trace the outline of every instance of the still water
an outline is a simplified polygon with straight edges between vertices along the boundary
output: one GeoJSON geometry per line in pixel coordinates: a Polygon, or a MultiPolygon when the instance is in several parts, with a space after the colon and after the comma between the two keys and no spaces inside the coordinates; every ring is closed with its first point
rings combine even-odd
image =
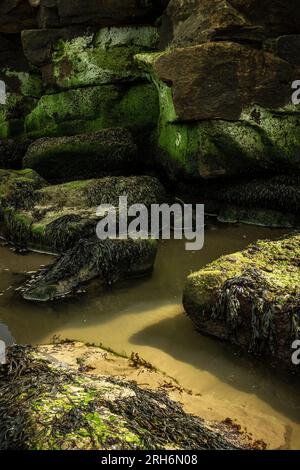
{"type": "MultiPolygon", "coordinates": [[[[210,224],[206,229],[205,248],[197,253],[185,251],[184,242],[172,240],[160,243],[159,251],[153,275],[147,278],[122,284],[108,292],[101,291],[95,281],[88,289],[86,295],[74,299],[52,304],[34,304],[23,301],[15,290],[26,278],[26,274],[51,261],[51,257],[34,253],[19,255],[6,247],[0,247],[0,338],[9,343],[47,344],[56,336],[104,345],[118,352],[129,354],[134,351],[158,368],[178,380],[181,385],[191,390],[201,404],[201,414],[207,418],[216,419],[235,418],[251,432],[260,436],[267,436],[273,446],[300,449],[300,404],[299,381],[292,377],[286,377],[248,357],[240,355],[228,345],[195,332],[192,322],[185,316],[181,303],[182,293],[186,275],[190,272],[198,269],[222,255],[242,249],[250,243],[262,238],[278,238],[286,231],[239,225],[210,224]]],[[[192,398],[189,412],[193,411],[192,398]]]]}

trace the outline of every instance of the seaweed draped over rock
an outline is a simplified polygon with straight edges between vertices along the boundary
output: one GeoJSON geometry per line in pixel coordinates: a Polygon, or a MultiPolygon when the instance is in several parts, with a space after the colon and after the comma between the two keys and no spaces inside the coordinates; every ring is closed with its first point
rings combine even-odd
{"type": "Polygon", "coordinates": [[[127,196],[129,205],[141,203],[148,207],[152,204],[164,202],[166,197],[164,188],[156,178],[148,176],[116,177],[78,181],[58,185],[50,186],[33,170],[14,171],[0,170],[0,216],[2,220],[3,232],[7,239],[17,244],[23,248],[32,248],[55,253],[63,253],[81,239],[96,236],[96,225],[99,219],[96,215],[96,207],[102,204],[108,204],[118,207],[119,203],[119,196],[127,196]]]}
{"type": "Polygon", "coordinates": [[[185,287],[183,303],[186,311],[199,330],[203,332],[231,342],[240,346],[245,350],[261,356],[289,369],[293,369],[292,358],[293,351],[292,346],[293,342],[300,337],[300,267],[299,263],[300,255],[300,234],[295,234],[278,241],[261,241],[242,252],[222,257],[198,272],[194,273],[189,276],[185,287]]]}
{"type": "Polygon", "coordinates": [[[211,425],[183,411],[181,405],[170,400],[164,392],[143,390],[134,383],[108,376],[90,376],[78,372],[31,347],[14,346],[8,349],[8,364],[0,367],[0,450],[119,450],[198,449],[245,449],[237,433],[225,431],[221,426],[211,425]]]}
{"type": "Polygon", "coordinates": [[[91,280],[97,277],[100,284],[111,285],[117,281],[140,276],[147,274],[152,271],[156,256],[157,248],[156,242],[151,240],[112,240],[108,239],[103,241],[94,238],[87,240],[81,240],[72,248],[60,257],[49,267],[43,270],[24,287],[23,296],[26,300],[39,301],[47,301],[56,299],[72,293],[78,286],[91,280]]]}

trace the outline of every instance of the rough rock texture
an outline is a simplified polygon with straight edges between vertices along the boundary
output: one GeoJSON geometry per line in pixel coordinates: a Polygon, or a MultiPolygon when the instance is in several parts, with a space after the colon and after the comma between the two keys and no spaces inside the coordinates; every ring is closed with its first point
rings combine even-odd
{"type": "Polygon", "coordinates": [[[50,138],[44,138],[36,140],[28,149],[23,162],[24,168],[32,168],[48,181],[66,181],[100,177],[101,176],[116,174],[129,174],[133,172],[138,163],[137,148],[133,138],[130,132],[121,128],[107,129],[90,134],[84,134],[70,137],[50,138]]]}
{"type": "Polygon", "coordinates": [[[23,29],[35,27],[37,25],[36,16],[36,11],[34,7],[30,4],[28,0],[2,0],[0,7],[0,33],[17,33],[23,30],[23,29]]]}
{"type": "Polygon", "coordinates": [[[39,302],[46,302],[61,298],[75,293],[79,287],[96,278],[100,286],[110,286],[119,281],[140,277],[151,273],[156,258],[157,248],[156,242],[151,240],[116,240],[108,239],[100,242],[95,236],[89,239],[81,240],[75,243],[74,247],[58,258],[56,262],[40,272],[26,284],[22,287],[23,298],[27,300],[39,302]]]}
{"type": "Polygon", "coordinates": [[[266,0],[262,1],[256,0],[171,0],[164,14],[164,32],[168,33],[167,40],[180,47],[200,44],[209,40],[232,38],[237,41],[248,41],[260,44],[266,37],[271,37],[299,32],[300,15],[297,0],[292,0],[288,2],[284,0],[266,0]]]}
{"type": "Polygon", "coordinates": [[[99,219],[96,214],[97,207],[102,204],[109,204],[118,208],[119,204],[119,196],[128,196],[128,205],[144,203],[147,207],[151,204],[164,202],[166,197],[164,189],[156,178],[144,176],[128,177],[109,177],[101,179],[74,181],[60,185],[50,186],[36,173],[32,170],[15,171],[0,170],[0,215],[2,222],[4,235],[11,241],[24,248],[32,248],[55,253],[63,253],[81,239],[93,237],[96,239],[96,225],[99,219]]]}
{"type": "Polygon", "coordinates": [[[293,78],[292,67],[285,62],[275,56],[250,47],[230,42],[223,41],[209,43],[189,48],[174,50],[160,56],[154,64],[154,70],[160,80],[172,86],[173,101],[177,120],[182,121],[219,119],[236,120],[240,118],[242,110],[253,103],[266,107],[275,108],[288,104],[291,98],[291,83],[293,78]]]}
{"type": "Polygon", "coordinates": [[[165,1],[156,0],[86,0],[84,3],[80,0],[40,0],[40,9],[38,19],[40,28],[57,27],[63,25],[82,24],[108,26],[115,25],[149,23],[153,22],[160,14],[164,5],[165,1]]]}
{"type": "MultiPolygon", "coordinates": [[[[187,178],[217,178],[215,177],[258,173],[267,170],[278,172],[287,171],[292,168],[299,171],[300,140],[299,123],[300,112],[299,107],[291,105],[273,111],[257,105],[243,107],[239,121],[215,119],[200,121],[180,121],[176,112],[171,86],[160,80],[155,70],[156,65],[165,54],[158,53],[137,55],[136,60],[151,76],[159,92],[160,106],[160,115],[158,133],[157,137],[159,161],[167,170],[168,175],[174,179],[187,178]]],[[[195,101],[191,100],[181,101],[183,112],[187,114],[194,111],[200,114],[209,114],[214,105],[218,108],[221,102],[218,94],[211,101],[207,100],[206,107],[199,109],[195,106],[195,101]]],[[[224,83],[224,113],[232,114],[234,110],[233,106],[225,106],[225,101],[231,97],[239,108],[237,95],[229,90],[230,86],[224,83]]],[[[250,83],[245,89],[252,93],[253,89],[250,83]]]]}
{"type": "Polygon", "coordinates": [[[223,257],[197,272],[190,275],[185,286],[183,302],[187,313],[200,331],[229,341],[240,346],[244,349],[292,370],[292,344],[294,340],[299,339],[300,329],[299,309],[300,305],[300,271],[299,267],[300,249],[300,234],[296,234],[275,242],[261,241],[242,252],[223,257]]]}
{"type": "Polygon", "coordinates": [[[8,350],[8,365],[0,368],[0,415],[1,419],[0,442],[0,450],[151,450],[176,449],[180,450],[231,449],[245,449],[240,434],[235,430],[220,424],[210,423],[185,413],[180,404],[170,400],[164,392],[144,389],[131,382],[109,376],[92,376],[75,370],[69,366],[61,363],[41,350],[28,347],[14,346],[8,350]]]}
{"type": "Polygon", "coordinates": [[[149,26],[127,26],[120,27],[103,28],[94,32],[92,28],[83,29],[78,27],[67,28],[59,30],[28,30],[23,32],[22,37],[24,52],[31,63],[41,68],[44,80],[47,85],[63,89],[84,86],[110,83],[135,81],[141,79],[142,75],[133,60],[134,55],[142,51],[156,51],[159,38],[157,28],[149,26]]]}
{"type": "Polygon", "coordinates": [[[141,83],[130,87],[124,87],[120,85],[107,85],[78,88],[55,94],[43,96],[31,113],[26,116],[25,127],[28,135],[35,138],[47,136],[64,136],[97,131],[101,129],[115,127],[126,127],[136,132],[155,127],[158,117],[158,98],[153,85],[141,83]]]}

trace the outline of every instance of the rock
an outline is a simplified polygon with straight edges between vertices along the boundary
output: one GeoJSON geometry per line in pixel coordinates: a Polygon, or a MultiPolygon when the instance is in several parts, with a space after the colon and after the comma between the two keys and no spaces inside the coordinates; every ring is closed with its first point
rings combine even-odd
{"type": "Polygon", "coordinates": [[[48,65],[43,67],[44,82],[51,86],[56,86],[62,89],[67,89],[82,86],[107,84],[108,83],[128,82],[140,80],[143,76],[133,60],[134,55],[143,51],[155,51],[158,43],[158,33],[156,28],[147,26],[147,27],[128,26],[120,27],[103,28],[95,33],[87,33],[67,41],[60,41],[52,45],[52,55],[48,65]]]}
{"type": "Polygon", "coordinates": [[[271,39],[265,42],[265,49],[270,51],[274,53],[284,60],[288,62],[294,66],[299,67],[300,65],[300,34],[296,34],[290,35],[281,36],[275,39],[271,39]]]}
{"type": "Polygon", "coordinates": [[[164,1],[155,0],[86,0],[83,5],[82,0],[41,0],[40,4],[39,19],[39,28],[58,27],[66,25],[81,24],[107,26],[112,26],[134,24],[149,24],[155,20],[161,13],[164,5],[164,1]]]}
{"type": "Polygon", "coordinates": [[[222,39],[230,37],[237,41],[242,40],[258,42],[267,37],[285,34],[291,34],[299,32],[300,16],[297,0],[293,0],[288,3],[284,0],[266,0],[262,2],[257,0],[171,0],[163,16],[163,31],[167,31],[167,41],[178,45],[195,45],[201,43],[203,39],[210,40],[214,38],[222,39]]]}
{"type": "MultiPolygon", "coordinates": [[[[294,175],[275,175],[255,177],[248,176],[204,182],[200,185],[195,183],[191,196],[193,200],[201,201],[205,206],[206,213],[217,215],[219,221],[229,223],[235,223],[239,222],[243,223],[252,224],[275,228],[283,228],[300,227],[300,178],[298,173],[294,175]]],[[[191,187],[184,186],[181,190],[181,194],[189,194],[191,187]]]]}
{"type": "Polygon", "coordinates": [[[23,158],[26,152],[29,145],[30,145],[30,141],[25,138],[23,139],[6,139],[0,140],[0,168],[5,169],[13,169],[17,170],[22,168],[22,164],[23,158]]]}
{"type": "Polygon", "coordinates": [[[294,75],[291,67],[284,61],[268,53],[243,45],[230,42],[212,42],[189,48],[176,49],[159,56],[153,65],[154,71],[161,81],[172,86],[173,101],[177,120],[182,121],[208,120],[213,119],[238,120],[244,108],[252,104],[256,104],[265,107],[276,108],[286,105],[291,102],[291,85],[294,75]]]}
{"type": "Polygon", "coordinates": [[[299,258],[300,254],[300,234],[295,234],[275,242],[261,241],[241,252],[223,257],[197,272],[189,276],[185,287],[183,301],[185,310],[200,331],[235,344],[248,351],[287,369],[293,369],[292,358],[292,344],[299,336],[300,319],[299,317],[300,293],[299,289],[300,281],[299,258]]]}
{"type": "Polygon", "coordinates": [[[23,293],[23,299],[38,302],[46,302],[61,298],[75,293],[77,288],[96,278],[101,285],[110,286],[116,282],[149,274],[153,268],[156,256],[157,248],[157,242],[150,240],[116,240],[108,239],[103,241],[99,240],[95,236],[92,238],[78,241],[75,246],[62,255],[52,265],[41,272],[31,280],[29,287],[24,286],[23,293]]]}
{"type": "Polygon", "coordinates": [[[116,174],[132,173],[138,162],[137,155],[137,147],[130,132],[125,129],[117,128],[113,129],[107,129],[90,134],[82,134],[77,136],[39,139],[34,142],[28,149],[23,162],[24,168],[32,168],[43,177],[49,181],[67,181],[79,179],[96,178],[102,176],[116,174]]]}
{"type": "Polygon", "coordinates": [[[229,1],[225,0],[207,1],[203,0],[194,13],[191,15],[176,28],[176,32],[171,46],[182,47],[196,45],[211,41],[232,41],[250,43],[257,45],[261,44],[266,36],[265,28],[261,25],[257,25],[252,22],[249,17],[232,6],[229,1]]]}
{"type": "Polygon", "coordinates": [[[25,116],[30,113],[37,103],[37,100],[33,98],[24,96],[18,93],[8,92],[6,95],[6,104],[0,104],[0,139],[17,138],[22,137],[24,133],[24,126],[25,116]]]}
{"type": "Polygon", "coordinates": [[[40,348],[13,346],[8,349],[8,366],[0,368],[0,414],[2,424],[0,434],[0,450],[7,450],[154,450],[171,449],[185,450],[196,449],[246,449],[242,436],[234,427],[225,426],[219,423],[211,423],[185,413],[179,403],[170,400],[164,392],[144,389],[134,383],[107,375],[99,376],[77,371],[68,365],[60,362],[48,355],[40,348]],[[135,410],[133,419],[132,409],[135,410]]]}
{"type": "MultiPolygon", "coordinates": [[[[243,109],[238,120],[233,121],[212,119],[208,120],[182,122],[178,120],[178,115],[175,108],[173,90],[171,86],[160,79],[155,69],[156,65],[164,53],[140,54],[135,57],[138,62],[151,77],[157,88],[160,102],[160,113],[158,133],[156,139],[158,148],[156,152],[159,156],[158,162],[165,168],[170,178],[180,180],[180,178],[215,178],[223,176],[259,173],[268,170],[279,172],[284,172],[291,168],[299,170],[300,141],[299,124],[299,107],[290,105],[273,111],[257,105],[248,106],[243,109]]],[[[212,102],[207,104],[207,113],[212,111],[215,101],[216,107],[222,102],[218,93],[212,102]]],[[[206,111],[204,107],[197,113],[204,115],[206,111]]],[[[247,91],[253,90],[252,85],[248,84],[247,91]]],[[[189,106],[185,106],[185,113],[188,113],[189,106]]],[[[230,108],[228,116],[233,112],[230,108]]],[[[234,100],[237,95],[232,94],[234,100]]]]}
{"type": "Polygon", "coordinates": [[[97,207],[102,204],[109,204],[119,208],[119,196],[128,196],[128,205],[143,203],[148,207],[152,204],[165,202],[166,197],[164,189],[156,178],[144,176],[128,177],[108,177],[100,179],[70,182],[60,185],[50,186],[36,173],[32,170],[15,171],[0,170],[0,214],[2,221],[4,237],[23,248],[31,248],[46,252],[57,253],[63,253],[80,240],[92,237],[96,238],[96,226],[100,219],[96,214],[97,207]]]}
{"type": "Polygon", "coordinates": [[[84,133],[94,132],[104,128],[119,127],[125,127],[135,131],[140,131],[155,128],[158,117],[158,99],[156,90],[152,84],[142,83],[130,87],[119,85],[106,85],[76,89],[51,95],[45,95],[41,98],[36,107],[26,118],[25,124],[28,135],[35,138],[47,136],[57,136],[74,135],[84,133]]]}
{"type": "Polygon", "coordinates": [[[4,33],[15,34],[20,32],[24,29],[29,28],[33,28],[37,25],[36,18],[36,11],[34,7],[26,0],[2,0],[0,7],[0,33],[4,33]]]}

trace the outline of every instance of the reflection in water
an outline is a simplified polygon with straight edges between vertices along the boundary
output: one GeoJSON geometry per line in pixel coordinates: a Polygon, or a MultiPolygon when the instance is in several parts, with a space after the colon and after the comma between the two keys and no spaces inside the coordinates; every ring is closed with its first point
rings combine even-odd
{"type": "Polygon", "coordinates": [[[224,254],[239,250],[259,238],[276,238],[285,232],[249,226],[239,226],[209,225],[207,229],[204,250],[195,253],[185,251],[183,241],[161,242],[155,269],[152,277],[123,284],[108,292],[101,291],[95,282],[89,287],[86,295],[72,300],[50,304],[33,304],[24,302],[14,290],[24,280],[26,272],[36,269],[42,264],[49,262],[49,257],[37,254],[22,256],[14,254],[6,248],[0,248],[0,323],[0,338],[9,341],[13,336],[18,343],[48,343],[54,335],[108,346],[119,352],[129,353],[136,351],[147,360],[178,380],[184,386],[212,400],[212,408],[221,402],[228,417],[231,411],[238,418],[262,415],[270,429],[277,421],[290,429],[289,445],[300,449],[300,398],[297,392],[298,386],[297,379],[282,377],[248,357],[238,355],[229,345],[201,335],[195,331],[191,322],[182,311],[181,298],[186,275],[224,254]]]}

